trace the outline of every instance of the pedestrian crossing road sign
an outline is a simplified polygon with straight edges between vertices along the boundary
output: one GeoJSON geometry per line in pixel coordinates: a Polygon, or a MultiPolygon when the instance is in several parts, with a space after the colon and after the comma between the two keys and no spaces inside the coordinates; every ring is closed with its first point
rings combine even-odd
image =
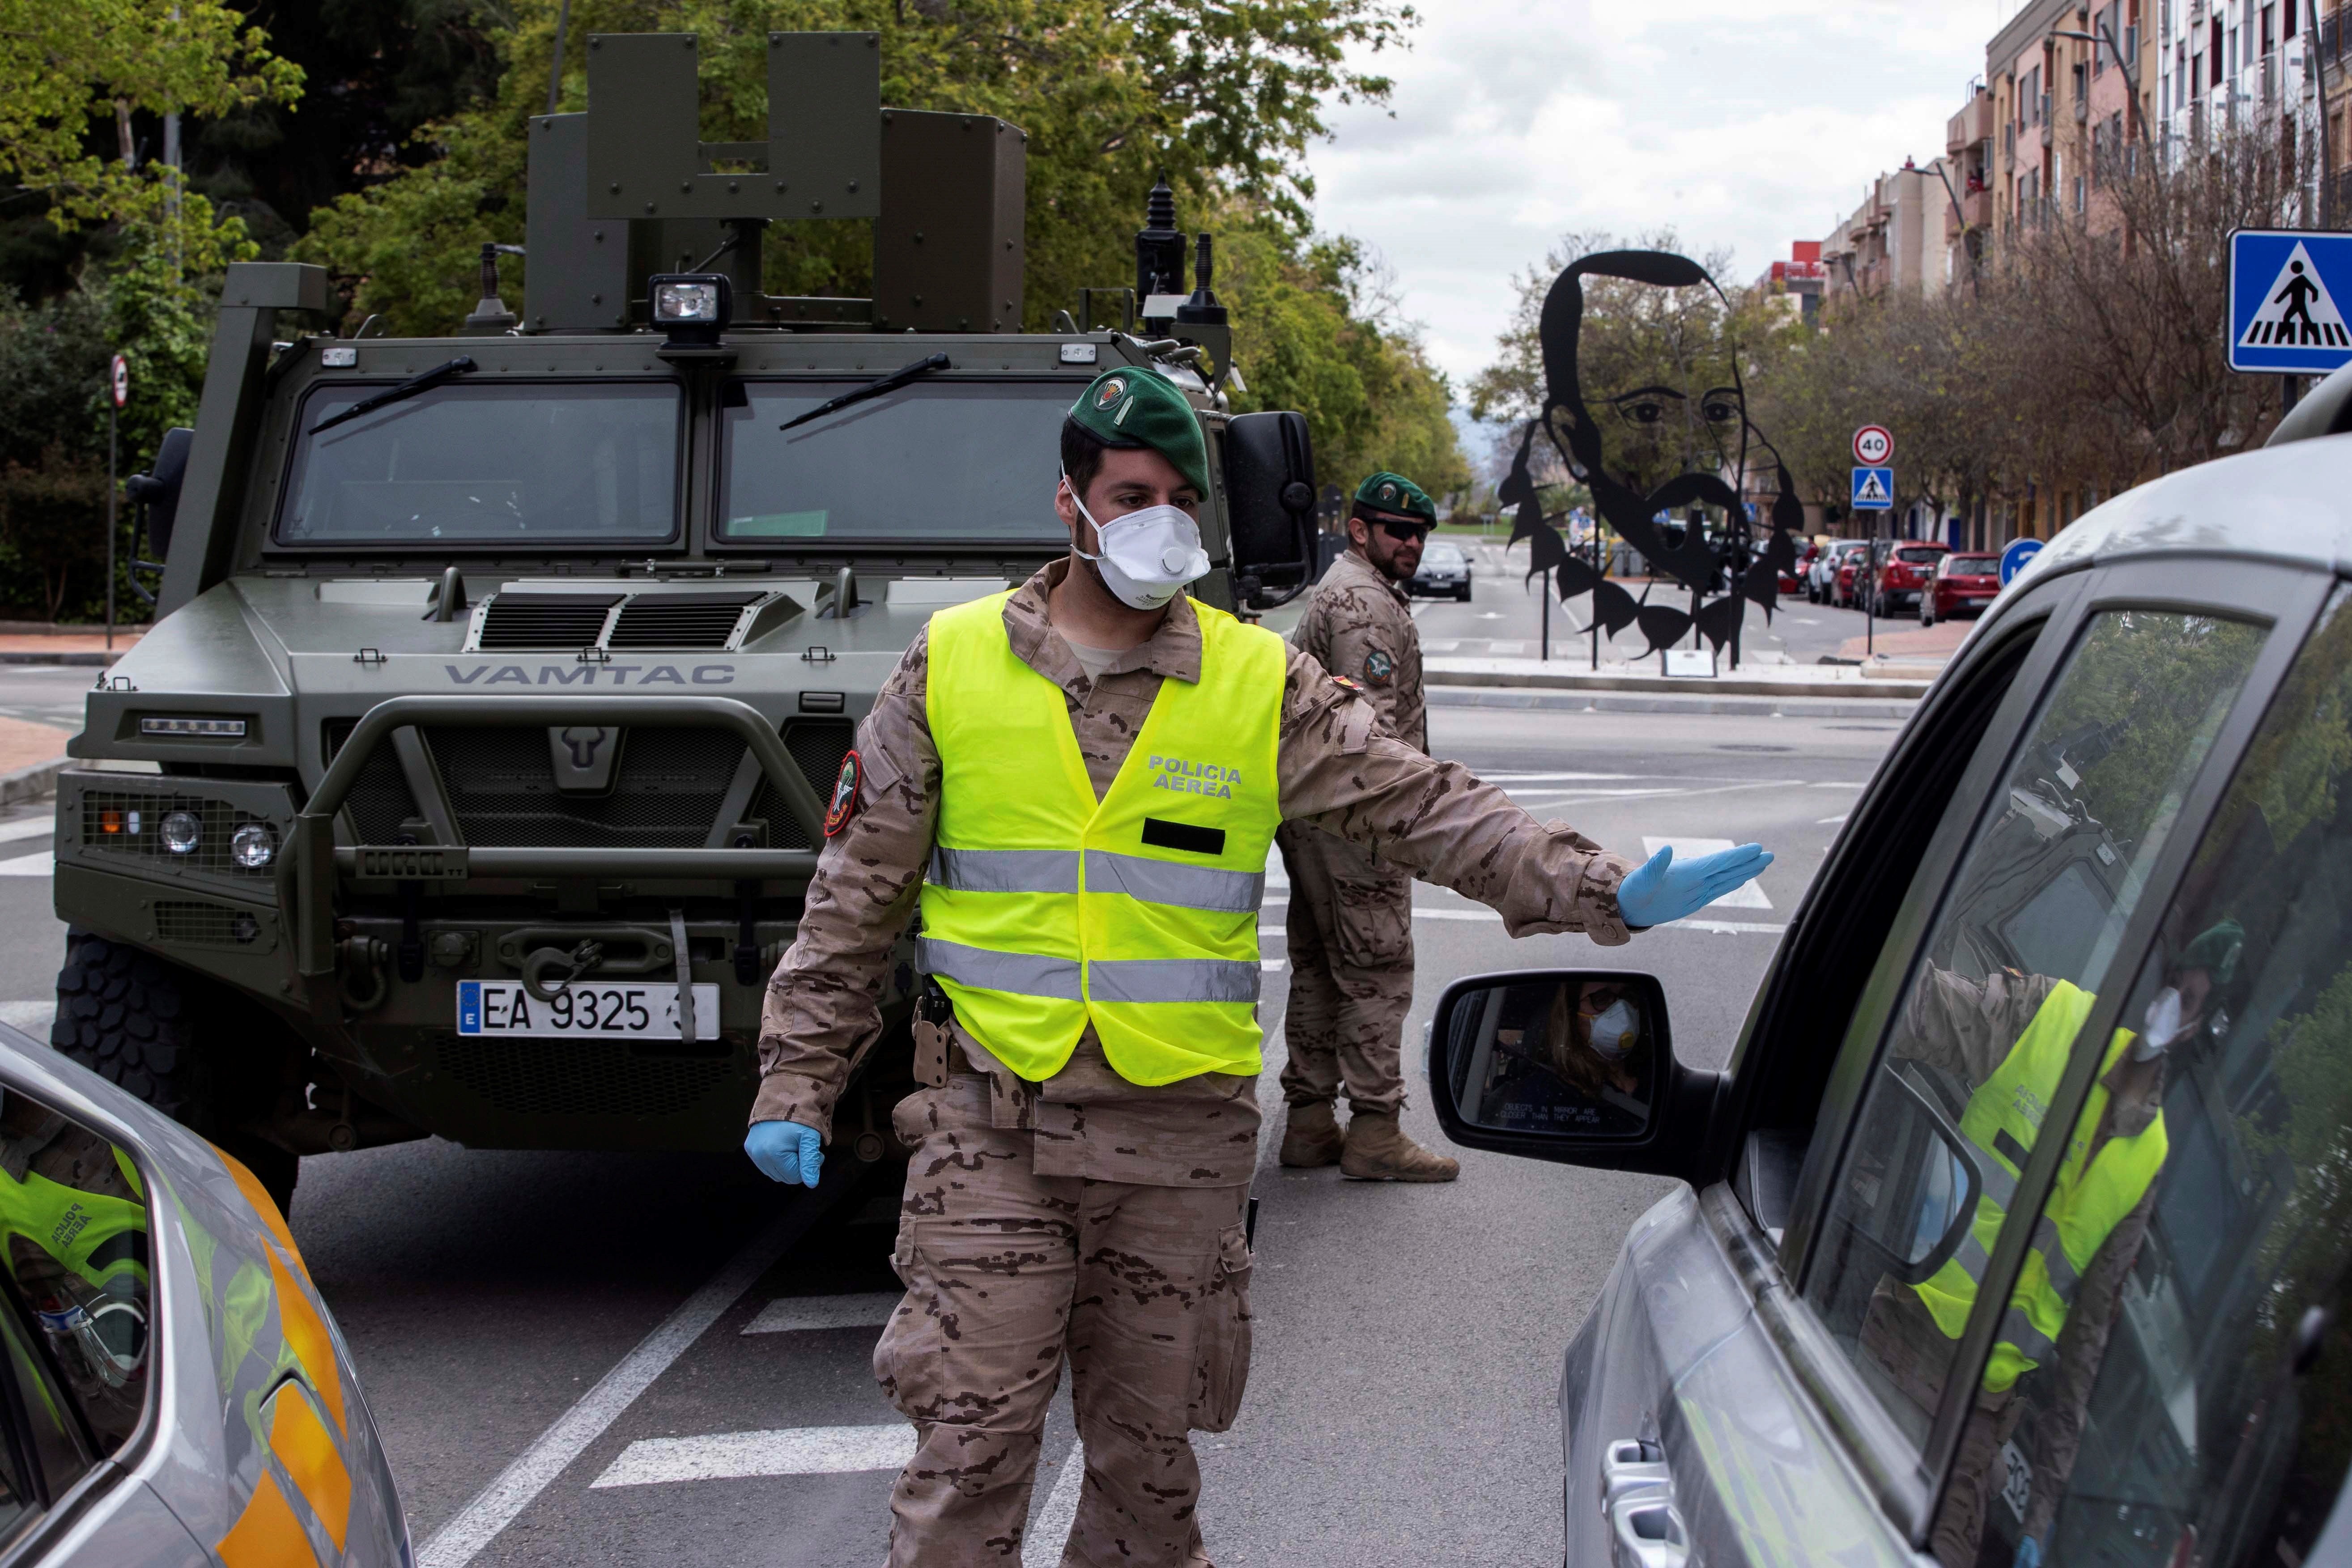
{"type": "Polygon", "coordinates": [[[2352,360],[2352,328],[2347,328],[2343,304],[2352,300],[2352,232],[2238,230],[2231,237],[2230,290],[2230,366],[2236,371],[2296,374],[2326,374],[2352,360]]]}
{"type": "Polygon", "coordinates": [[[1851,509],[1857,510],[1890,510],[1894,504],[1894,469],[1890,467],[1855,467],[1853,470],[1851,509]]]}

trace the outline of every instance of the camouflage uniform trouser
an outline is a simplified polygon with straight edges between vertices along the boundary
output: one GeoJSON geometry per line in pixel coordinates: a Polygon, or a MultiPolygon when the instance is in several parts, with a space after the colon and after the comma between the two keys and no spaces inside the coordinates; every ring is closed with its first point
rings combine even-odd
{"type": "Polygon", "coordinates": [[[886,1394],[916,1427],[919,1449],[892,1489],[891,1568],[1001,1568],[1020,1563],[1043,1426],[1066,1355],[1086,1468],[1079,1505],[1062,1562],[1066,1568],[1171,1568],[1206,1563],[1197,1514],[1201,1478],[1188,1431],[1224,1431],[1236,1414],[1250,1359],[1249,1259],[1242,1221],[1246,1187],[1162,1187],[1035,1174],[1033,1131],[991,1128],[986,1079],[963,1075],[899,1102],[894,1119],[901,1141],[918,1146],[910,1161],[894,1264],[908,1290],[875,1349],[874,1368],[886,1394]]]}
{"type": "Polygon", "coordinates": [[[1354,1111],[1394,1111],[1406,1098],[1401,1063],[1402,1027],[1414,994],[1410,874],[1380,862],[1356,846],[1311,827],[1284,826],[1276,837],[1291,882],[1286,942],[1291,977],[1284,1025],[1289,1061],[1280,1078],[1287,1104],[1330,1103],[1344,1085],[1354,1111]]]}

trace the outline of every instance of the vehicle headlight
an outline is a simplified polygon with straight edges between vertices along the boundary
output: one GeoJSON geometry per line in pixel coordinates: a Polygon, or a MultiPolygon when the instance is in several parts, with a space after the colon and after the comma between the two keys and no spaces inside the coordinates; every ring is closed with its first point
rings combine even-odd
{"type": "Polygon", "coordinates": [[[229,856],[236,866],[247,869],[260,869],[269,865],[274,858],[277,844],[273,829],[266,823],[249,822],[236,828],[229,842],[229,856]]]}
{"type": "Polygon", "coordinates": [[[201,837],[202,825],[198,815],[185,811],[173,811],[164,816],[160,825],[159,833],[164,847],[172,854],[184,856],[195,851],[201,837]]]}

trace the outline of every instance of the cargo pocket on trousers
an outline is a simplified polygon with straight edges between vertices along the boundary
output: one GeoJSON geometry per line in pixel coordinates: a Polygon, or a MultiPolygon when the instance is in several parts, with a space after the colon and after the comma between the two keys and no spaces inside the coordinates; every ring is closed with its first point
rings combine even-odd
{"type": "Polygon", "coordinates": [[[1246,1384],[1252,1349],[1250,1291],[1253,1259],[1243,1225],[1234,1225],[1221,1233],[1219,1255],[1203,1305],[1204,1318],[1196,1344],[1194,1391],[1188,1420],[1192,1430],[1225,1432],[1235,1421],[1246,1384]]]}

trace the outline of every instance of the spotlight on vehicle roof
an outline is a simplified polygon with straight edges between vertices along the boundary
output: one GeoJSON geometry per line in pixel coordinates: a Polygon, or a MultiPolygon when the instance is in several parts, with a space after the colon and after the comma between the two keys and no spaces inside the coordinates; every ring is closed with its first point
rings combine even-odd
{"type": "Polygon", "coordinates": [[[673,344],[709,345],[717,343],[731,315],[731,292],[729,279],[722,274],[661,274],[649,279],[652,321],[673,344]]]}

